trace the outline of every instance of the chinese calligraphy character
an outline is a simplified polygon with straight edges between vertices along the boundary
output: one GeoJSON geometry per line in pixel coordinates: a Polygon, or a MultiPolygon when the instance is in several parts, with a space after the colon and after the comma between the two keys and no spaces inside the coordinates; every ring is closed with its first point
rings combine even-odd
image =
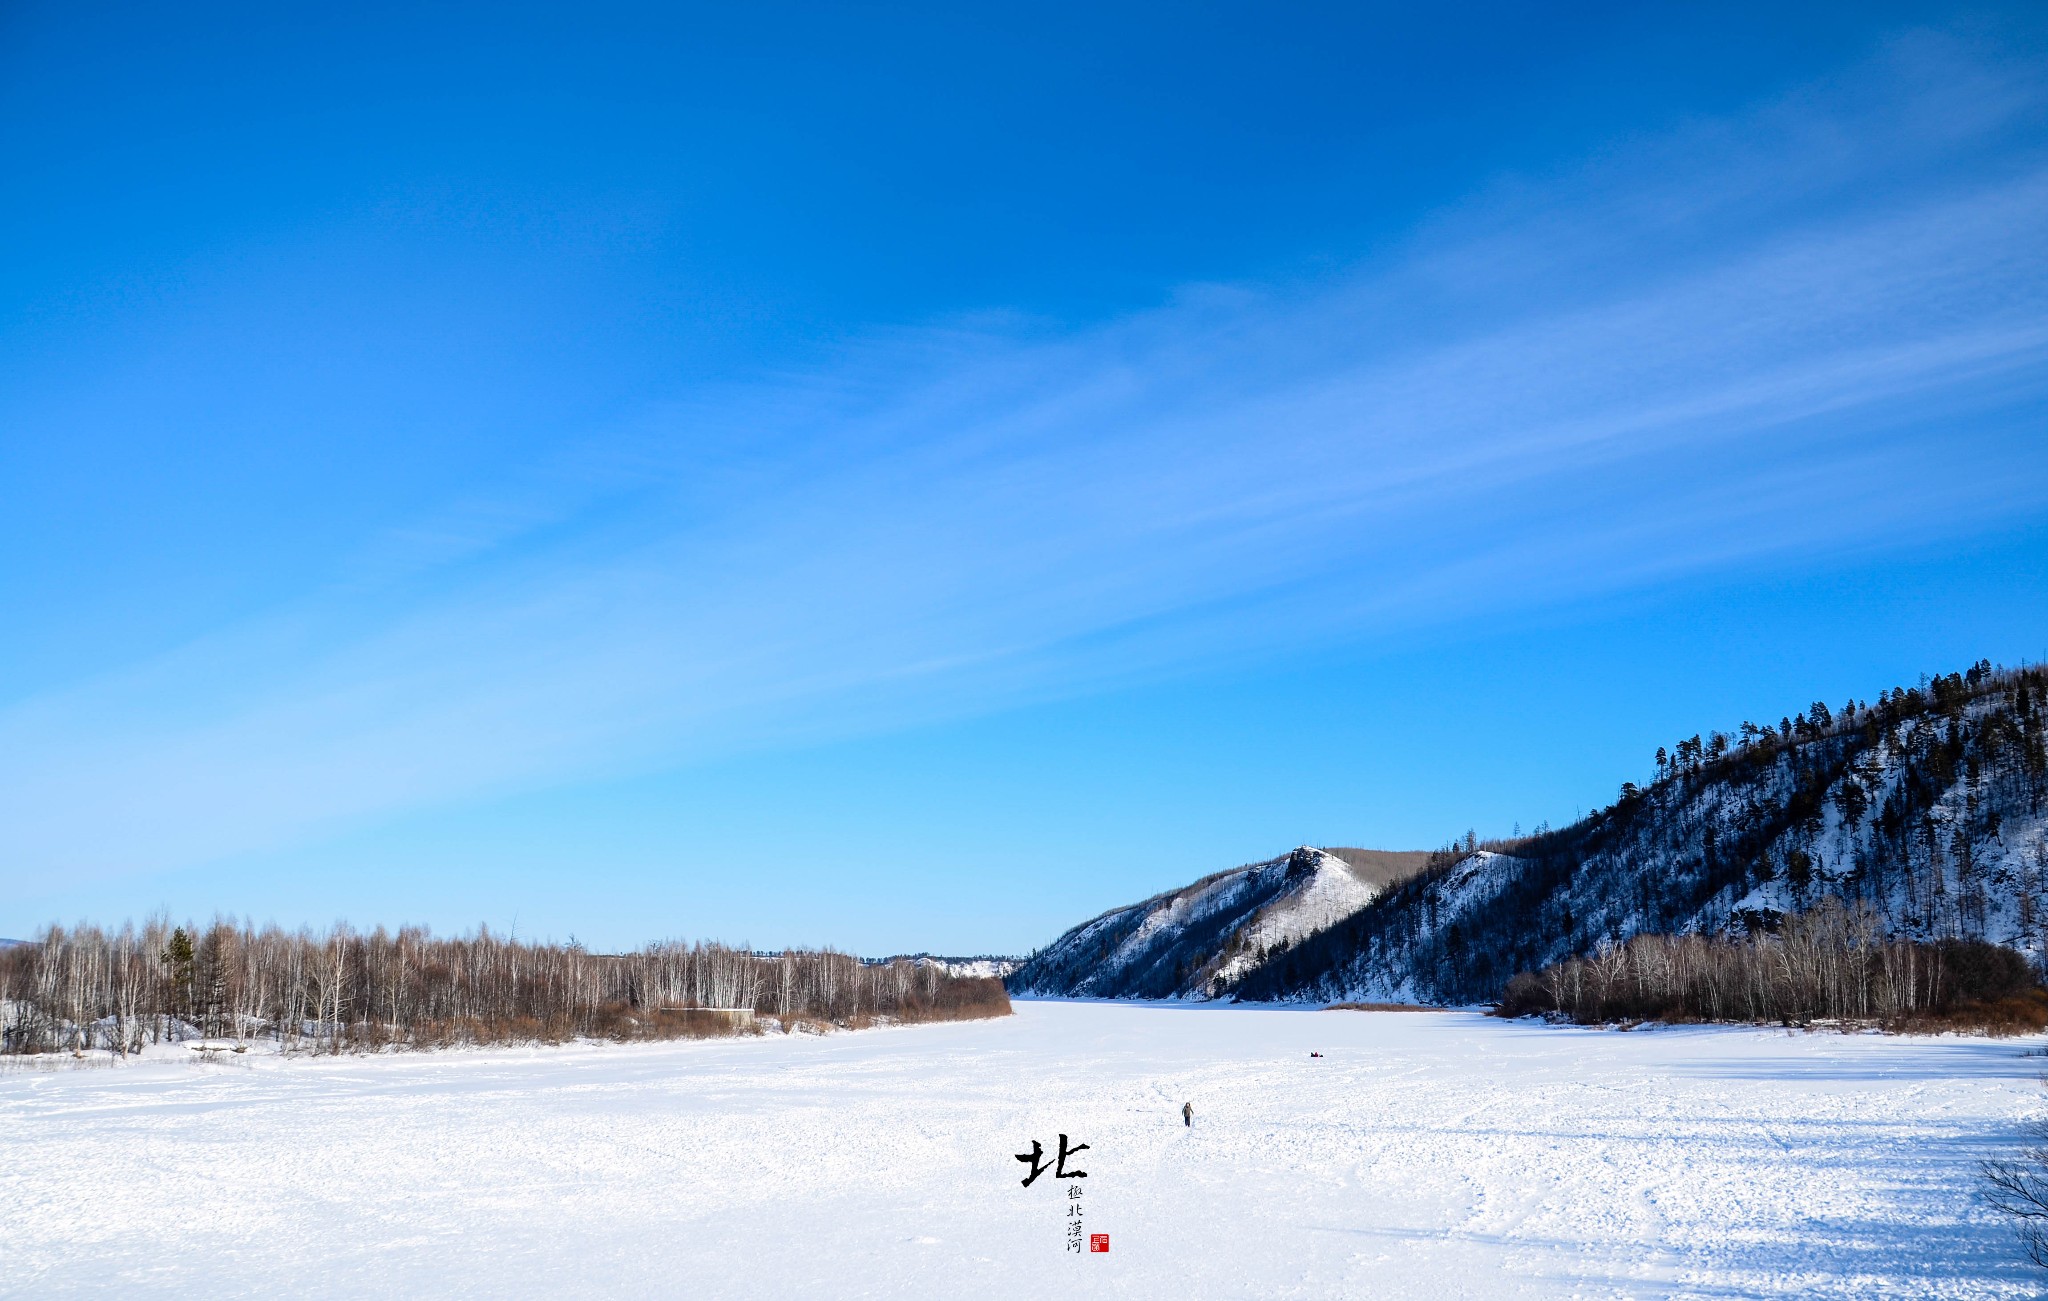
{"type": "Polygon", "coordinates": [[[1042,1144],[1034,1138],[1029,1154],[1016,1154],[1014,1158],[1027,1164],[1030,1174],[1020,1182],[1023,1187],[1028,1187],[1049,1168],[1053,1170],[1057,1179],[1088,1178],[1086,1171],[1065,1169],[1068,1159],[1089,1148],[1088,1143],[1069,1145],[1068,1135],[1061,1133],[1059,1137],[1059,1147],[1055,1162],[1045,1163],[1042,1144]]]}

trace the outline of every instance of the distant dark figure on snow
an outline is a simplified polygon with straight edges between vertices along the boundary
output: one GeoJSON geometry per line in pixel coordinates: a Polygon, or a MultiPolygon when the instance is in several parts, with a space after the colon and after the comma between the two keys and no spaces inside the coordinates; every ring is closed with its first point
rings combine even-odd
{"type": "Polygon", "coordinates": [[[1192,1102],[1185,1102],[1182,1111],[1185,1126],[1192,1127],[1192,1102]]]}

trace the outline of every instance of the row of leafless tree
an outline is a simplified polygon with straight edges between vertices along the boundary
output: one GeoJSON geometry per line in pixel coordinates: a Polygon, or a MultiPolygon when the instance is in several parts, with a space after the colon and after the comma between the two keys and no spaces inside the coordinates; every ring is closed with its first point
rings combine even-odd
{"type": "Polygon", "coordinates": [[[705,943],[661,943],[628,955],[593,954],[578,946],[505,940],[485,930],[463,938],[438,938],[419,928],[361,933],[341,924],[321,934],[218,921],[202,929],[154,919],[141,926],[52,928],[35,942],[0,951],[0,1052],[69,1050],[132,1053],[148,1043],[190,1037],[277,1040],[286,1047],[330,1051],[391,1046],[426,1047],[461,1043],[556,1042],[576,1037],[647,1039],[730,1032],[749,1024],[749,1013],[793,1024],[863,1025],[877,1018],[909,1021],[1004,1015],[1010,1007],[1000,982],[956,977],[935,966],[905,961],[869,963],[829,950],[758,954],[705,943]]]}
{"type": "Polygon", "coordinates": [[[1643,935],[1511,980],[1500,1009],[1505,1016],[1555,1012],[1587,1025],[1618,1020],[1805,1022],[1824,1019],[1900,1023],[1956,1017],[1992,1028],[2038,1029],[2048,1017],[2048,1005],[2023,955],[1982,941],[1948,940],[1932,943],[1886,937],[1876,913],[1830,900],[1808,913],[1787,916],[1778,932],[1740,937],[1643,935]]]}

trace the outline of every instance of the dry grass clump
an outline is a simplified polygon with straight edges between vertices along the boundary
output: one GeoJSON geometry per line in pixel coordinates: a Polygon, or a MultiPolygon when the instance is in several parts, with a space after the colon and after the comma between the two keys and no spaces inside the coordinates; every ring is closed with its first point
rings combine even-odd
{"type": "Polygon", "coordinates": [[[2021,994],[1989,1000],[1960,1003],[1944,1011],[1896,1017],[1885,1023],[1883,1028],[1894,1033],[1939,1033],[1948,1031],[1974,1033],[1995,1037],[2007,1037],[2039,1033],[2048,1029],[2048,991],[2036,989],[2021,994]]]}

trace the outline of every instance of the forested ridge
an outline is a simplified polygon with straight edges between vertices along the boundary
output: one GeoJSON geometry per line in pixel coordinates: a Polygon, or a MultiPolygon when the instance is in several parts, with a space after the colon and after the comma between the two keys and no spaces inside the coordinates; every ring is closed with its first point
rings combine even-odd
{"type": "Polygon", "coordinates": [[[1617,801],[1570,826],[1500,843],[1467,840],[1434,854],[1430,866],[1330,927],[1272,954],[1228,992],[1242,999],[1389,998],[1461,1003],[1497,999],[1510,978],[1646,934],[1725,935],[1775,931],[1785,915],[1833,899],[1866,907],[1887,936],[1923,940],[1986,940],[2014,946],[2040,962],[2048,936],[2048,851],[2043,815],[2048,806],[2048,673],[2038,668],[2007,670],[1980,664],[1833,708],[1818,701],[1794,717],[1686,738],[1655,753],[1656,776],[1646,785],[1623,783],[1617,801]]]}

